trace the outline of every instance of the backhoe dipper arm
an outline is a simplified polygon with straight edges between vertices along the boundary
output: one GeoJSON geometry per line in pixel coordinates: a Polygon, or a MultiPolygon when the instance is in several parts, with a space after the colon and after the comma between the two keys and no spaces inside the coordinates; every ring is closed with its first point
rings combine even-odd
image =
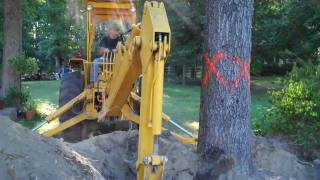
{"type": "Polygon", "coordinates": [[[162,132],[162,121],[163,91],[164,65],[170,50],[171,33],[164,5],[163,3],[153,2],[145,2],[144,11],[141,25],[134,25],[130,36],[125,45],[119,44],[117,48],[113,78],[106,102],[104,104],[102,109],[99,113],[99,118],[120,113],[126,103],[134,84],[142,73],[142,90],[140,111],[139,124],[139,135],[138,158],[136,163],[138,179],[161,179],[163,174],[164,165],[166,161],[166,157],[158,155],[159,137],[162,132]]]}

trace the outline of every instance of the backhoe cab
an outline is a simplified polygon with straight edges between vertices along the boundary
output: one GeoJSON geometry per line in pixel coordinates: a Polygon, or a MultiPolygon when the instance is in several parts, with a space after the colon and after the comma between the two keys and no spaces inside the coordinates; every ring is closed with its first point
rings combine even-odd
{"type": "Polygon", "coordinates": [[[192,144],[196,144],[196,140],[192,134],[185,129],[174,122],[168,116],[163,113],[163,101],[164,67],[167,58],[170,51],[171,39],[171,33],[164,5],[162,2],[145,2],[141,23],[136,24],[136,10],[138,2],[134,0],[86,0],[87,26],[87,59],[75,58],[70,60],[70,65],[76,65],[81,67],[81,71],[75,71],[64,76],[61,82],[60,95],[60,108],[55,112],[46,118],[47,119],[32,130],[35,130],[57,118],[60,119],[61,125],[42,134],[50,138],[65,130],[71,130],[78,133],[82,139],[88,128],[88,122],[98,124],[97,122],[130,120],[139,126],[138,158],[136,163],[137,175],[137,179],[162,179],[166,157],[159,154],[159,137],[163,131],[162,122],[169,122],[188,135],[187,136],[179,135],[175,133],[171,132],[171,134],[183,143],[192,144]],[[92,59],[93,47],[93,42],[96,31],[96,24],[100,21],[105,21],[108,20],[113,20],[129,21],[132,25],[125,42],[118,43],[116,53],[112,55],[104,55],[110,59],[99,63],[103,70],[99,73],[98,81],[90,84],[90,76],[93,70],[94,63],[92,59]]]}

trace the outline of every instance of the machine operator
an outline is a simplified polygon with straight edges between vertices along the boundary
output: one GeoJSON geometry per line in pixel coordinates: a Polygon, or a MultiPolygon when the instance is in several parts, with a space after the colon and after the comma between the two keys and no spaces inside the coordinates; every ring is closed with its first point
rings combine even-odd
{"type": "Polygon", "coordinates": [[[97,64],[99,63],[108,62],[112,62],[115,54],[117,45],[120,40],[120,36],[119,30],[120,32],[120,28],[118,25],[114,24],[107,29],[106,34],[102,39],[99,45],[98,55],[100,56],[99,58],[95,58],[93,62],[92,72],[91,74],[90,83],[97,82],[98,80],[99,73],[101,70],[101,64],[97,64]]]}

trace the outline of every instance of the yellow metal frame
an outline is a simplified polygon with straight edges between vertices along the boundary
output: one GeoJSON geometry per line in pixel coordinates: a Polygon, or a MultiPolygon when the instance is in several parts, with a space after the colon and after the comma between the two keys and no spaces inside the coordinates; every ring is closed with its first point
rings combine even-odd
{"type": "MultiPolygon", "coordinates": [[[[133,24],[130,34],[125,44],[120,43],[118,44],[116,53],[112,62],[98,63],[103,66],[103,70],[99,77],[99,83],[94,83],[93,86],[88,86],[88,83],[93,63],[91,58],[93,39],[95,35],[96,22],[107,17],[99,17],[104,15],[96,14],[95,9],[101,8],[108,10],[127,9],[132,7],[132,3],[124,0],[119,3],[115,2],[100,2],[88,0],[87,5],[87,60],[83,60],[84,79],[85,89],[82,93],[70,101],[48,117],[45,122],[49,122],[59,117],[70,109],[78,102],[84,102],[85,105],[82,113],[67,121],[57,127],[42,134],[48,138],[60,132],[85,120],[103,120],[109,116],[122,116],[138,124],[139,124],[139,133],[138,156],[136,163],[137,175],[137,179],[142,180],[148,179],[153,180],[162,179],[164,168],[166,161],[166,157],[159,154],[159,137],[163,130],[162,121],[170,122],[170,117],[163,113],[163,96],[164,74],[164,65],[170,51],[171,41],[171,32],[165,9],[164,4],[160,2],[146,2],[144,6],[143,16],[141,24],[133,24]],[[134,93],[134,85],[142,74],[142,92],[141,97],[134,93]],[[131,107],[129,102],[133,101],[140,103],[140,115],[136,114],[131,107]],[[98,113],[96,99],[98,99],[101,108],[98,113]]],[[[193,137],[187,137],[174,133],[171,134],[182,143],[191,144],[196,144],[197,140],[193,137]]],[[[130,17],[135,21],[135,14],[130,17]]]]}

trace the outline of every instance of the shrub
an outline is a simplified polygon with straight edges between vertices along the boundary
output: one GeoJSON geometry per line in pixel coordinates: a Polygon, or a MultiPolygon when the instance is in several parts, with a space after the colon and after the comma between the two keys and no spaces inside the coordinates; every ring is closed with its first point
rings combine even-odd
{"type": "Polygon", "coordinates": [[[288,78],[285,82],[285,86],[280,90],[276,90],[270,93],[271,95],[271,100],[272,108],[269,109],[262,121],[255,121],[254,126],[259,129],[261,134],[284,135],[289,137],[298,144],[305,148],[315,148],[320,147],[320,139],[318,138],[320,135],[320,66],[304,65],[304,67],[297,69],[299,68],[294,67],[288,78]]]}
{"type": "Polygon", "coordinates": [[[37,61],[35,58],[26,58],[25,55],[21,54],[10,59],[9,62],[12,67],[15,71],[21,75],[25,74],[30,75],[31,75],[37,72],[38,68],[37,61]]]}
{"type": "Polygon", "coordinates": [[[22,88],[21,91],[19,88],[15,87],[11,87],[7,90],[6,97],[4,98],[4,102],[6,106],[15,106],[24,105],[29,101],[31,97],[30,92],[26,89],[22,88]]]}
{"type": "Polygon", "coordinates": [[[36,110],[36,108],[37,106],[35,101],[31,99],[29,99],[24,105],[24,109],[27,113],[27,111],[31,111],[35,112],[36,110]]]}

